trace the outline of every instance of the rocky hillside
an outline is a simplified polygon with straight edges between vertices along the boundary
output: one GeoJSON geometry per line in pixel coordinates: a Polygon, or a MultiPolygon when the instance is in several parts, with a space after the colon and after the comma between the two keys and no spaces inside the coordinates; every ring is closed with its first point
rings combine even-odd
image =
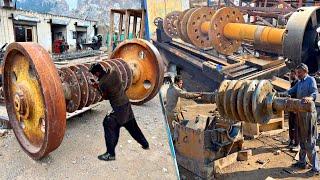
{"type": "Polygon", "coordinates": [[[101,21],[104,24],[108,24],[109,20],[109,10],[113,8],[141,8],[141,0],[77,0],[76,8],[71,10],[69,7],[68,0],[17,0],[17,8],[18,8],[40,12],[47,12],[60,15],[66,15],[86,19],[93,19],[101,21]]]}

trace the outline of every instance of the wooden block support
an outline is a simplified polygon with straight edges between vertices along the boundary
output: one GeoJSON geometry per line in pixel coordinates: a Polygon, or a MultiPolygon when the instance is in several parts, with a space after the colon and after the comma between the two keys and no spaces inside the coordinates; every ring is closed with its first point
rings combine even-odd
{"type": "Polygon", "coordinates": [[[269,123],[265,124],[249,123],[243,123],[243,132],[245,136],[252,138],[256,138],[263,132],[271,132],[277,130],[277,132],[283,132],[278,130],[285,130],[284,125],[284,115],[282,112],[281,116],[278,117],[270,120],[269,123]]]}
{"type": "Polygon", "coordinates": [[[238,155],[237,160],[240,161],[245,161],[249,160],[249,159],[252,155],[252,150],[250,149],[246,149],[248,150],[243,150],[238,152],[238,155]]]}
{"type": "Polygon", "coordinates": [[[236,152],[231,154],[230,154],[227,156],[214,161],[213,163],[214,173],[218,173],[224,168],[236,162],[237,162],[238,152],[236,152]]]}

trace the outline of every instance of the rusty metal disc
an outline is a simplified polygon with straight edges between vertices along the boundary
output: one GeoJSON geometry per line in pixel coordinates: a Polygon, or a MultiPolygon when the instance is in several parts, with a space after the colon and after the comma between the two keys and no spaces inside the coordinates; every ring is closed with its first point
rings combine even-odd
{"type": "MultiPolygon", "coordinates": [[[[102,98],[100,91],[98,89],[94,88],[94,91],[95,95],[94,100],[92,104],[96,104],[96,103],[100,102],[100,101],[102,98]]],[[[86,64],[82,64],[85,65],[87,68],[89,72],[90,66],[91,68],[91,63],[84,63],[86,64]]],[[[94,79],[94,76],[90,76],[93,77],[94,79]]],[[[91,84],[93,83],[92,81],[91,84]]]]}
{"type": "Polygon", "coordinates": [[[180,23],[181,31],[181,35],[183,35],[179,37],[184,41],[188,43],[192,43],[191,42],[188,36],[187,29],[187,25],[189,18],[191,15],[197,8],[191,8],[193,9],[189,9],[185,14],[182,19],[180,23]]]}
{"type": "Polygon", "coordinates": [[[69,68],[74,72],[77,78],[78,82],[80,86],[81,94],[81,99],[80,104],[78,108],[78,110],[82,109],[87,104],[89,97],[89,86],[86,78],[84,74],[80,68],[76,66],[70,66],[69,68]]]}
{"type": "Polygon", "coordinates": [[[253,80],[246,88],[244,91],[243,101],[244,113],[246,117],[246,122],[257,123],[255,120],[254,116],[253,118],[252,100],[253,93],[255,90],[259,82],[259,80],[253,80]]]}
{"type": "Polygon", "coordinates": [[[64,93],[67,93],[69,97],[65,97],[66,101],[66,108],[67,112],[71,113],[75,111],[79,108],[81,100],[81,93],[80,86],[78,82],[77,78],[75,74],[70,68],[66,67],[63,67],[58,70],[61,81],[64,88],[67,92],[64,93]]]}
{"type": "Polygon", "coordinates": [[[50,56],[45,49],[35,43],[11,43],[6,50],[4,61],[4,69],[3,73],[5,101],[10,123],[17,139],[22,148],[28,155],[34,159],[40,159],[48,154],[58,148],[62,141],[64,136],[66,125],[66,109],[63,88],[56,68],[50,56]]]}
{"type": "Polygon", "coordinates": [[[121,64],[122,62],[122,64],[125,69],[127,73],[127,83],[126,88],[127,86],[126,91],[131,85],[133,80],[133,76],[132,71],[129,66],[125,61],[121,59],[117,59],[121,64]]]}
{"type": "Polygon", "coordinates": [[[216,105],[219,112],[221,116],[223,116],[227,113],[224,110],[224,98],[226,90],[228,86],[231,81],[229,80],[225,80],[223,81],[222,81],[218,89],[217,94],[215,97],[216,101],[216,105]]]}
{"type": "Polygon", "coordinates": [[[128,76],[126,71],[124,67],[123,65],[122,67],[122,63],[121,63],[116,59],[112,59],[110,60],[113,66],[116,66],[114,67],[118,69],[116,70],[119,70],[121,77],[121,81],[122,85],[125,89],[129,88],[127,86],[128,83],[127,80],[128,80],[127,76],[128,76]]]}
{"type": "Polygon", "coordinates": [[[88,84],[89,92],[88,100],[85,106],[86,107],[90,106],[91,105],[92,105],[95,100],[96,93],[96,89],[94,88],[92,84],[91,79],[94,79],[93,75],[89,72],[89,70],[86,65],[81,64],[77,64],[79,65],[76,65],[83,73],[85,77],[88,84]]]}
{"type": "Polygon", "coordinates": [[[187,23],[187,34],[192,44],[200,48],[205,48],[212,47],[212,43],[209,37],[209,36],[208,32],[202,32],[201,27],[202,23],[209,22],[210,22],[211,19],[215,11],[210,7],[203,7],[196,9],[191,15],[187,23]]]}
{"type": "Polygon", "coordinates": [[[168,14],[167,14],[163,21],[163,28],[165,32],[169,37],[174,38],[179,38],[177,30],[178,20],[179,16],[181,12],[179,11],[174,11],[168,14]]]}
{"type": "Polygon", "coordinates": [[[268,109],[266,106],[265,100],[266,100],[268,95],[273,92],[273,87],[270,81],[266,80],[261,80],[257,86],[257,87],[254,92],[252,98],[252,103],[253,115],[255,119],[256,122],[261,124],[265,124],[269,122],[273,115],[272,111],[268,111],[268,109]]]}
{"type": "Polygon", "coordinates": [[[230,106],[232,114],[234,118],[234,120],[239,121],[241,121],[240,117],[238,113],[237,106],[237,97],[239,90],[243,84],[245,82],[242,80],[238,80],[234,86],[231,93],[230,98],[231,99],[230,102],[230,106]]]}
{"type": "Polygon", "coordinates": [[[221,54],[230,55],[237,51],[241,45],[241,42],[237,40],[231,40],[226,38],[223,33],[225,25],[229,23],[243,23],[245,22],[242,14],[237,8],[229,7],[223,7],[215,12],[215,13],[211,19],[211,24],[210,28],[209,33],[210,40],[215,50],[221,54]]]}
{"type": "Polygon", "coordinates": [[[129,98],[133,104],[142,104],[152,99],[158,92],[163,82],[164,74],[164,64],[159,52],[154,45],[147,41],[142,39],[134,39],[122,42],[115,50],[110,57],[111,59],[118,58],[122,59],[129,65],[133,75],[133,82],[129,88],[126,92],[129,98]]]}
{"type": "Polygon", "coordinates": [[[244,94],[245,90],[249,85],[251,81],[247,80],[248,81],[244,81],[240,87],[238,91],[237,98],[237,110],[239,117],[241,121],[245,121],[245,122],[247,121],[246,118],[244,110],[243,102],[244,98],[244,94]]]}
{"type": "Polygon", "coordinates": [[[224,108],[224,112],[226,115],[228,117],[233,120],[236,120],[232,113],[231,108],[232,105],[231,98],[232,91],[237,81],[238,80],[234,80],[230,81],[226,89],[225,90],[223,102],[224,108]]]}
{"type": "Polygon", "coordinates": [[[181,23],[184,16],[190,9],[186,9],[188,10],[183,10],[185,11],[181,12],[178,18],[178,22],[177,27],[178,37],[184,41],[186,42],[189,40],[184,39],[183,35],[182,34],[181,23]]]}

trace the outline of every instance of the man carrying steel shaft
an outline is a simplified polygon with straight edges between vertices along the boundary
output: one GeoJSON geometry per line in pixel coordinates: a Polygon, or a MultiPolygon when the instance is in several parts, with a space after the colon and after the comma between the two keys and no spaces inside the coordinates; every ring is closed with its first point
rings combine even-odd
{"type": "Polygon", "coordinates": [[[105,135],[105,140],[107,148],[107,152],[99,156],[98,155],[98,159],[106,161],[115,160],[115,148],[118,142],[120,130],[121,127],[125,127],[133,138],[141,145],[143,149],[149,149],[149,145],[146,139],[140,129],[135,119],[131,106],[129,99],[126,94],[123,85],[122,85],[120,76],[113,68],[105,69],[98,63],[91,65],[90,72],[98,78],[99,83],[94,86],[101,92],[102,96],[105,100],[109,100],[113,111],[104,118],[103,124],[105,135]]]}
{"type": "MultiPolygon", "coordinates": [[[[306,154],[308,156],[309,160],[312,165],[311,173],[315,175],[319,175],[320,170],[318,156],[316,150],[316,142],[318,133],[317,132],[317,115],[316,108],[313,102],[313,108],[312,112],[297,112],[297,117],[298,137],[300,144],[299,161],[293,165],[299,168],[307,168],[306,158],[306,154]]],[[[308,75],[308,66],[302,63],[297,68],[297,75],[299,82],[286,92],[290,95],[296,95],[296,98],[301,99],[303,103],[308,103],[311,101],[315,101],[318,91],[315,79],[308,75]]]]}

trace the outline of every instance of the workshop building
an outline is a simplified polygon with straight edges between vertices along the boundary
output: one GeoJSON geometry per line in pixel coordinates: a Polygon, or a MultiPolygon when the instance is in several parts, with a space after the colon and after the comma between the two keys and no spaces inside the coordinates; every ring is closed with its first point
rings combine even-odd
{"type": "Polygon", "coordinates": [[[23,10],[12,8],[0,7],[0,46],[6,43],[19,42],[37,42],[42,46],[49,52],[54,52],[54,43],[57,41],[65,41],[69,46],[69,50],[72,51],[76,49],[76,43],[86,43],[91,42],[92,37],[96,34],[97,30],[96,23],[97,25],[97,21],[79,19],[65,16],[49,14],[50,13],[40,13],[23,10]]]}

